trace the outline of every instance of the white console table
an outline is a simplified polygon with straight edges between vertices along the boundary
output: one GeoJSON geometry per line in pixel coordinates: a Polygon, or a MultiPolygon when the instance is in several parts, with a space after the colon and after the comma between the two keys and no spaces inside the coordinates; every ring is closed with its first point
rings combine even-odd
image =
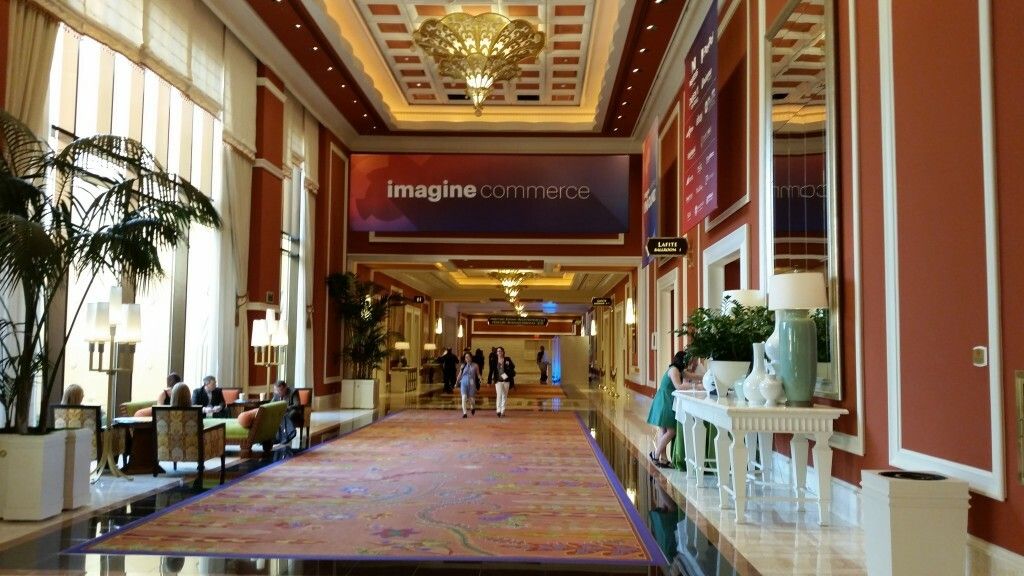
{"type": "MultiPolygon", "coordinates": [[[[714,425],[718,433],[715,442],[721,506],[727,507],[732,496],[735,501],[737,523],[745,522],[745,508],[748,497],[746,487],[747,437],[756,434],[791,433],[791,455],[794,498],[801,503],[807,498],[806,479],[808,439],[814,439],[814,463],[818,477],[817,496],[820,524],[827,524],[830,515],[832,453],[829,440],[833,432],[833,423],[841,415],[849,413],[846,409],[822,406],[806,407],[774,407],[752,406],[732,398],[722,399],[711,397],[705,392],[675,391],[674,396],[674,408],[677,420],[682,423],[688,476],[694,476],[699,480],[703,477],[706,434],[703,422],[714,425]]],[[[770,445],[762,448],[762,462],[771,457],[770,445]]]]}

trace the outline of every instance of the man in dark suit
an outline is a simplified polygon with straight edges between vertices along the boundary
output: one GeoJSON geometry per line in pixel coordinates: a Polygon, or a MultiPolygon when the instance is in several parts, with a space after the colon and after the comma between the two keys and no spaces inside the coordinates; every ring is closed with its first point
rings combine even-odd
{"type": "Polygon", "coordinates": [[[497,377],[496,373],[497,369],[497,360],[498,356],[496,347],[492,347],[490,353],[488,357],[488,384],[494,384],[497,377]]]}
{"type": "Polygon", "coordinates": [[[202,406],[205,417],[230,417],[221,389],[217,387],[217,381],[214,376],[210,375],[203,378],[203,386],[194,391],[192,397],[192,404],[195,406],[202,406]]]}
{"type": "Polygon", "coordinates": [[[446,393],[454,391],[455,386],[456,368],[458,360],[449,346],[445,351],[436,361],[441,365],[444,382],[444,390],[446,393]]]}

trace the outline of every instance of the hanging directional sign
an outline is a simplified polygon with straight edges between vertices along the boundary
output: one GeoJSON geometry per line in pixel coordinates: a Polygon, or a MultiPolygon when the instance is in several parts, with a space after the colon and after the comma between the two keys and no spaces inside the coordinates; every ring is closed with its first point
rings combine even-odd
{"type": "Polygon", "coordinates": [[[612,306],[613,302],[612,298],[608,297],[592,297],[592,306],[596,307],[601,306],[612,306]]]}
{"type": "Polygon", "coordinates": [[[686,238],[682,237],[673,238],[661,237],[653,237],[648,239],[647,244],[647,251],[650,256],[664,256],[687,255],[688,244],[686,238]]]}

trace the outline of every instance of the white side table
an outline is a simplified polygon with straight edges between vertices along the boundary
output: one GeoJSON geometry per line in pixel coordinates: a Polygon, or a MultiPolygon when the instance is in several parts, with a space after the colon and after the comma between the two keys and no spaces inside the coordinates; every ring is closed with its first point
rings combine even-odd
{"type": "MultiPolygon", "coordinates": [[[[729,506],[730,494],[735,502],[737,523],[744,523],[747,497],[746,474],[748,449],[746,443],[748,434],[791,433],[792,470],[794,499],[801,503],[812,498],[807,495],[806,478],[808,440],[813,439],[815,443],[813,451],[818,480],[816,499],[819,507],[819,524],[828,524],[831,499],[831,471],[832,453],[829,440],[833,432],[833,423],[840,416],[849,412],[845,409],[821,406],[807,407],[775,407],[751,406],[731,398],[725,399],[711,397],[705,392],[675,391],[674,405],[677,418],[683,425],[688,476],[695,476],[698,481],[703,477],[706,438],[703,422],[708,422],[716,427],[718,434],[716,439],[717,469],[722,507],[729,506]],[[734,471],[730,482],[730,470],[734,471]],[[733,435],[730,443],[728,434],[733,435]]],[[[771,457],[770,448],[762,443],[762,462],[771,457]]],[[[769,500],[779,500],[768,496],[769,500]]]]}

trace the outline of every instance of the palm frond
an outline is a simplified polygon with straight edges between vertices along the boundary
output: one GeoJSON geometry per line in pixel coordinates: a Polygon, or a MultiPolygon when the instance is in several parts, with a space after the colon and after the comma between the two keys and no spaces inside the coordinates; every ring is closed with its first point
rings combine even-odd
{"type": "Polygon", "coordinates": [[[40,181],[44,178],[53,154],[46,142],[40,139],[25,125],[17,119],[4,111],[0,109],[0,174],[32,181],[40,181]]]}
{"type": "Polygon", "coordinates": [[[9,292],[22,282],[40,286],[59,268],[62,260],[60,251],[43,225],[37,221],[13,214],[0,214],[0,292],[9,292]]]}

